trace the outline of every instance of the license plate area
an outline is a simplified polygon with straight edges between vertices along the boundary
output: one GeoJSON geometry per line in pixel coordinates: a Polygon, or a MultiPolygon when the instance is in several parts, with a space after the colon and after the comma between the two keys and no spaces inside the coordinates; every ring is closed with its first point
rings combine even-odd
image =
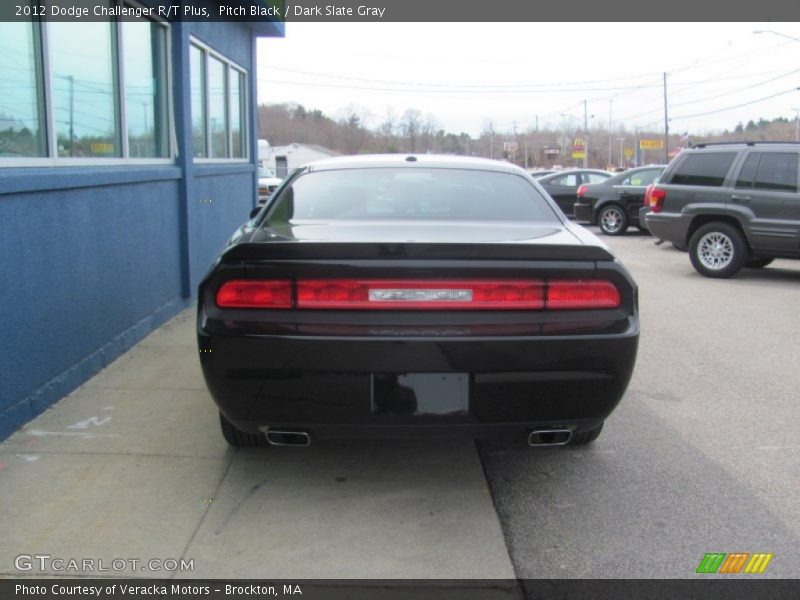
{"type": "Polygon", "coordinates": [[[374,373],[372,377],[371,409],[373,415],[410,416],[437,415],[466,415],[469,411],[469,375],[456,373],[424,373],[386,374],[374,373]]]}

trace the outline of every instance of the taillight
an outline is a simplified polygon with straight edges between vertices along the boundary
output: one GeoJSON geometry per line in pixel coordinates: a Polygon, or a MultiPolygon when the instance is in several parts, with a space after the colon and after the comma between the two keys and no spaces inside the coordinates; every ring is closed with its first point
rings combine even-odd
{"type": "Polygon", "coordinates": [[[547,309],[555,310],[570,309],[586,309],[615,308],[620,306],[621,300],[618,290],[610,281],[563,281],[555,280],[548,283],[546,305],[547,309]]]}
{"type": "Polygon", "coordinates": [[[656,213],[661,211],[663,206],[663,202],[666,197],[666,191],[656,187],[653,183],[646,189],[645,200],[645,204],[650,206],[650,211],[656,213]]]}
{"type": "Polygon", "coordinates": [[[438,280],[346,280],[321,279],[317,280],[300,280],[297,284],[297,307],[301,309],[358,309],[381,310],[441,309],[488,310],[540,309],[544,307],[544,282],[537,280],[504,281],[438,280]]]}
{"type": "Polygon", "coordinates": [[[231,280],[224,283],[219,289],[216,296],[216,304],[222,308],[267,308],[271,309],[292,308],[292,282],[288,280],[231,280]]]}
{"type": "Polygon", "coordinates": [[[580,185],[577,191],[577,196],[578,198],[582,198],[586,191],[586,186],[587,185],[584,184],[580,185]]]}
{"type": "Polygon", "coordinates": [[[417,280],[317,279],[301,279],[294,284],[289,280],[231,280],[224,283],[216,293],[216,304],[221,308],[278,309],[407,310],[548,310],[617,308],[621,302],[620,293],[612,282],[599,280],[578,281],[574,280],[417,280]]]}

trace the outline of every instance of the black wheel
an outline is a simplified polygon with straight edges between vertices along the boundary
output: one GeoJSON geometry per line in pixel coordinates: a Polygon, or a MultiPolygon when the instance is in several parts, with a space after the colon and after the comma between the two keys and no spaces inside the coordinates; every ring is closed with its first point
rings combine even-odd
{"type": "Polygon", "coordinates": [[[606,235],[615,236],[624,234],[628,227],[628,218],[623,208],[615,204],[611,204],[603,207],[599,212],[597,218],[597,223],[601,231],[606,235]]]}
{"type": "Polygon", "coordinates": [[[591,430],[574,434],[569,444],[576,445],[580,445],[587,444],[592,442],[598,438],[603,428],[604,423],[600,423],[597,427],[591,430]]]}
{"type": "Polygon", "coordinates": [[[690,242],[690,259],[693,266],[699,273],[707,277],[716,278],[725,278],[733,276],[744,266],[748,253],[747,245],[741,232],[737,227],[723,222],[714,222],[701,226],[693,235],[690,242]]]}
{"type": "Polygon", "coordinates": [[[762,268],[768,265],[773,262],[774,258],[772,257],[751,257],[746,260],[744,266],[747,268],[762,268]]]}
{"type": "Polygon", "coordinates": [[[265,447],[269,445],[264,435],[257,435],[242,431],[233,425],[225,416],[220,413],[220,422],[222,433],[225,439],[231,446],[238,447],[265,447]]]}

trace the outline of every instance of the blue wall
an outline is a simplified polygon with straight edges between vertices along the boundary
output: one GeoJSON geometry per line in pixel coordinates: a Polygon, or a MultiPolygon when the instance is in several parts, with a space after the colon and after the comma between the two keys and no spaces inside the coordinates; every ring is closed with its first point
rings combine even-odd
{"type": "MultiPolygon", "coordinates": [[[[184,157],[192,157],[188,109],[188,35],[193,35],[247,69],[255,90],[254,33],[247,24],[219,23],[172,23],[174,108],[178,154],[175,165],[0,168],[0,303],[3,313],[0,329],[0,440],[102,369],[159,325],[193,302],[197,283],[229,236],[247,217],[256,200],[255,141],[257,136],[255,98],[250,99],[251,162],[242,164],[196,164],[184,157]]],[[[283,32],[276,25],[271,35],[283,32]]]]}

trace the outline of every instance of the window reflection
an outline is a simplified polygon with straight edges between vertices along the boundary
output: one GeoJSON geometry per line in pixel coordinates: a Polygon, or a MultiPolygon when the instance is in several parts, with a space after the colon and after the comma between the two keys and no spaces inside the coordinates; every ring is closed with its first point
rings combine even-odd
{"type": "Polygon", "coordinates": [[[112,27],[109,23],[75,22],[52,22],[48,24],[52,79],[52,93],[57,139],[58,155],[65,157],[121,157],[114,72],[114,47],[112,35],[112,27]]]}
{"type": "Polygon", "coordinates": [[[232,143],[232,158],[242,158],[246,156],[246,151],[245,146],[246,142],[244,118],[246,111],[245,107],[243,103],[246,96],[244,85],[245,80],[244,74],[235,69],[231,69],[230,74],[230,99],[232,143]]]}
{"type": "Polygon", "coordinates": [[[38,55],[39,42],[33,23],[0,22],[0,157],[20,157],[45,156],[46,152],[44,120],[42,112],[43,105],[38,55]]]}
{"type": "Polygon", "coordinates": [[[191,46],[190,53],[191,105],[192,135],[193,153],[195,157],[207,157],[205,90],[205,68],[204,53],[195,46],[191,46]]]}
{"type": "Polygon", "coordinates": [[[124,21],[122,25],[126,110],[126,122],[128,137],[129,156],[133,158],[162,157],[169,157],[167,122],[166,75],[166,32],[163,27],[148,21],[124,21]]]}
{"type": "Polygon", "coordinates": [[[209,124],[210,128],[211,158],[228,158],[228,116],[226,108],[227,100],[227,65],[213,57],[209,57],[208,64],[209,124]]]}

